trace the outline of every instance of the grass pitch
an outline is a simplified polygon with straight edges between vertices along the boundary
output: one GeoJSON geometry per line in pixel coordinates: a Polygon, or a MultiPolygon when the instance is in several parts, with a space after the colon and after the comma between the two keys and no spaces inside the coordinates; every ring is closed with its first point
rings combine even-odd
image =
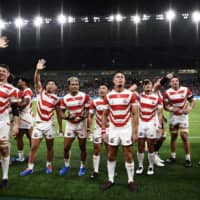
{"type": "MultiPolygon", "coordinates": [[[[177,151],[177,162],[172,165],[168,165],[163,168],[155,168],[155,175],[150,177],[146,175],[139,176],[135,176],[136,183],[139,187],[139,191],[136,193],[130,193],[127,187],[127,177],[123,159],[123,155],[120,148],[118,154],[117,166],[116,170],[118,175],[115,180],[116,184],[113,188],[105,192],[103,192],[99,189],[107,178],[105,149],[103,150],[101,158],[100,175],[95,181],[88,179],[92,171],[92,157],[93,147],[92,143],[88,141],[87,146],[88,155],[87,160],[87,174],[83,177],[78,177],[78,172],[80,164],[79,157],[79,150],[77,142],[76,140],[72,147],[71,169],[64,177],[60,177],[58,173],[64,163],[63,158],[63,138],[58,136],[55,140],[55,151],[53,165],[53,174],[49,175],[45,175],[46,151],[45,141],[42,141],[38,154],[37,160],[35,164],[35,169],[34,174],[24,177],[20,177],[18,174],[28,166],[24,163],[17,164],[10,167],[9,176],[9,182],[10,188],[6,191],[0,190],[0,199],[75,199],[73,200],[83,199],[88,200],[105,199],[126,200],[124,199],[167,200],[183,199],[196,200],[200,200],[200,166],[197,164],[200,159],[200,120],[199,118],[200,102],[197,102],[195,108],[190,115],[190,130],[191,154],[193,163],[193,167],[188,169],[184,168],[184,154],[182,142],[179,137],[177,151]]],[[[160,151],[161,157],[165,159],[169,156],[169,132],[167,138],[167,139],[160,151]]],[[[12,138],[12,143],[11,156],[16,156],[16,141],[12,138]]],[[[29,149],[28,142],[25,137],[25,153],[27,156],[29,149]]],[[[134,143],[134,152],[135,166],[137,166],[136,151],[137,147],[134,143]]],[[[146,159],[145,166],[147,166],[147,157],[146,159]]]]}

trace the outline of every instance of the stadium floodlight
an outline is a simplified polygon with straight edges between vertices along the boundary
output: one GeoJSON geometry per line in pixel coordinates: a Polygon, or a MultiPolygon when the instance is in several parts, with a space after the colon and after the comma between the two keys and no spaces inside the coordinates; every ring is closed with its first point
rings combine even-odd
{"type": "Polygon", "coordinates": [[[170,22],[174,20],[176,16],[176,14],[174,10],[168,10],[165,14],[166,20],[170,22]]]}
{"type": "Polygon", "coordinates": [[[116,16],[115,14],[115,19],[118,23],[119,22],[123,21],[123,16],[121,14],[117,14],[116,16]]]}
{"type": "Polygon", "coordinates": [[[155,20],[164,20],[164,15],[162,14],[157,14],[155,18],[157,19],[155,20]]]}
{"type": "Polygon", "coordinates": [[[67,21],[67,17],[65,15],[61,14],[59,16],[58,14],[57,20],[60,25],[61,23],[61,25],[66,23],[67,21]]]}
{"type": "Polygon", "coordinates": [[[135,22],[133,23],[137,25],[138,24],[141,22],[141,19],[139,15],[133,15],[135,16],[131,16],[131,21],[135,22]]]}
{"type": "Polygon", "coordinates": [[[147,21],[152,17],[149,15],[143,14],[142,19],[143,21],[147,21]]]}
{"type": "Polygon", "coordinates": [[[34,24],[36,27],[40,27],[44,22],[43,18],[40,16],[36,16],[34,19],[34,24]]]}
{"type": "Polygon", "coordinates": [[[93,19],[94,22],[97,23],[95,22],[100,22],[100,17],[98,17],[94,16],[93,19]]]}
{"type": "Polygon", "coordinates": [[[75,22],[75,18],[71,16],[68,16],[67,19],[67,23],[74,23],[75,22]]]}
{"type": "Polygon", "coordinates": [[[189,13],[183,13],[181,14],[183,18],[184,19],[188,19],[189,17],[189,13]]]}
{"type": "Polygon", "coordinates": [[[198,11],[194,11],[192,14],[192,19],[194,23],[199,23],[200,21],[200,12],[198,11]]]}
{"type": "Polygon", "coordinates": [[[5,26],[6,26],[4,21],[1,19],[0,20],[0,28],[1,30],[5,28],[5,26]]]}
{"type": "Polygon", "coordinates": [[[114,15],[109,15],[111,16],[107,17],[107,19],[109,22],[113,22],[115,18],[114,15]]]}
{"type": "Polygon", "coordinates": [[[20,29],[22,27],[25,25],[24,20],[20,17],[19,17],[15,19],[14,23],[16,27],[20,29]]]}
{"type": "Polygon", "coordinates": [[[89,22],[89,18],[87,17],[82,17],[81,20],[82,22],[87,23],[89,22]]]}

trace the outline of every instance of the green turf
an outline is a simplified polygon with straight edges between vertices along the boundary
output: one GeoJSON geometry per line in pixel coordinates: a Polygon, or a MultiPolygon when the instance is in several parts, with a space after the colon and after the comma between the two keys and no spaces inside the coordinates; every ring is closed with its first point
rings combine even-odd
{"type": "MultiPolygon", "coordinates": [[[[24,163],[15,165],[10,167],[9,178],[9,182],[10,186],[9,190],[5,191],[0,190],[0,197],[6,198],[4,197],[15,197],[21,199],[34,198],[49,199],[93,199],[91,200],[100,199],[124,199],[167,200],[184,199],[195,200],[200,199],[200,168],[197,164],[200,159],[200,127],[199,118],[200,102],[197,102],[195,109],[192,112],[190,116],[190,131],[191,151],[193,163],[193,167],[188,169],[183,168],[184,156],[183,146],[180,137],[178,141],[177,158],[177,163],[173,165],[155,169],[155,175],[151,177],[144,175],[135,177],[136,182],[139,187],[139,191],[136,193],[130,193],[127,188],[127,178],[121,148],[118,155],[117,170],[118,175],[116,179],[116,185],[111,189],[105,192],[100,191],[100,187],[106,179],[106,160],[105,149],[102,155],[101,166],[101,173],[97,180],[93,181],[89,179],[89,176],[92,171],[92,144],[88,142],[87,147],[88,151],[87,168],[87,174],[83,177],[78,177],[79,164],[79,152],[77,142],[73,143],[71,163],[71,169],[68,174],[61,178],[58,174],[59,169],[63,166],[63,138],[56,138],[55,143],[55,155],[53,164],[54,168],[53,174],[47,176],[44,171],[45,165],[45,153],[46,151],[44,141],[43,141],[38,153],[38,158],[35,164],[35,173],[26,177],[20,177],[19,175],[20,171],[24,170],[26,166],[24,163]]],[[[169,154],[169,136],[167,139],[163,147],[160,152],[161,158],[167,158],[169,154]]],[[[14,139],[12,139],[12,156],[16,155],[16,147],[14,139]]],[[[28,152],[28,145],[26,141],[25,151],[27,155],[28,152]]],[[[136,165],[137,165],[136,156],[134,155],[136,165]]],[[[136,150],[136,145],[134,145],[134,149],[136,150]]]]}

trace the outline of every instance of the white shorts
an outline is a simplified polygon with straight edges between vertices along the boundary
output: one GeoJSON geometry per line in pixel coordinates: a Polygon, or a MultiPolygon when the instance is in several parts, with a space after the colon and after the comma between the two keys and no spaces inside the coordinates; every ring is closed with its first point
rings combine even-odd
{"type": "Polygon", "coordinates": [[[140,120],[139,121],[138,134],[138,138],[142,138],[155,139],[157,135],[157,125],[156,120],[152,120],[148,122],[144,122],[140,120]]]}
{"type": "Polygon", "coordinates": [[[7,146],[9,142],[10,134],[11,125],[9,121],[10,120],[0,120],[0,146],[4,147],[2,146],[5,145],[3,146],[7,146]]]}
{"type": "Polygon", "coordinates": [[[127,146],[132,145],[132,127],[130,122],[128,122],[125,126],[121,127],[116,127],[112,125],[111,124],[109,128],[108,129],[108,144],[112,146],[118,146],[120,144],[123,146],[127,146]]]}
{"type": "Polygon", "coordinates": [[[184,130],[188,130],[189,126],[189,116],[187,115],[177,115],[171,114],[170,117],[170,121],[169,119],[170,123],[170,127],[173,128],[184,130]]]}
{"type": "Polygon", "coordinates": [[[22,113],[24,114],[20,114],[19,128],[22,129],[31,129],[33,126],[34,120],[33,116],[29,113],[22,113]]]}
{"type": "MultiPolygon", "coordinates": [[[[94,130],[93,135],[93,143],[95,144],[99,144],[103,143],[102,139],[102,135],[101,128],[100,127],[96,127],[94,130]]],[[[108,138],[108,129],[106,129],[106,135],[108,138]]]]}
{"type": "Polygon", "coordinates": [[[32,139],[42,139],[43,137],[43,136],[47,139],[54,139],[55,137],[55,129],[54,124],[50,123],[40,122],[42,123],[36,122],[34,126],[32,136],[31,135],[32,139]]]}
{"type": "Polygon", "coordinates": [[[87,133],[86,122],[85,120],[83,121],[82,121],[78,123],[74,124],[76,123],[72,123],[68,121],[67,124],[64,136],[66,138],[75,138],[76,136],[80,138],[85,138],[87,137],[87,133]]]}

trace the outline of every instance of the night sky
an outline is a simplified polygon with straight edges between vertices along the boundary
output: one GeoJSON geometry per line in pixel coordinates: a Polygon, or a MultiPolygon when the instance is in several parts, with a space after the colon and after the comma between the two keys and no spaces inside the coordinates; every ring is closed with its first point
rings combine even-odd
{"type": "MultiPolygon", "coordinates": [[[[29,25],[21,30],[21,40],[19,44],[17,30],[13,24],[1,33],[7,35],[10,40],[9,48],[5,50],[0,50],[0,62],[9,64],[13,70],[18,72],[28,70],[35,62],[38,58],[45,57],[49,62],[49,69],[62,69],[66,67],[73,69],[82,69],[82,66],[87,69],[94,69],[99,66],[103,69],[121,68],[123,66],[124,68],[152,66],[158,67],[163,66],[186,66],[191,65],[199,67],[200,61],[200,36],[196,32],[195,26],[191,22],[191,20],[185,20],[177,19],[173,24],[171,37],[169,34],[169,29],[168,24],[164,21],[160,22],[155,20],[147,23],[142,23],[139,27],[137,36],[134,25],[129,22],[124,22],[119,25],[106,22],[97,24],[93,23],[76,23],[70,26],[65,26],[63,34],[63,40],[61,41],[60,27],[57,23],[52,23],[41,28],[39,35],[33,26],[29,25]]],[[[86,0],[78,1],[57,1],[53,0],[49,1],[43,0],[23,0],[19,1],[0,0],[0,9],[1,17],[7,21],[13,21],[19,14],[27,19],[31,19],[39,14],[44,17],[55,19],[62,9],[65,14],[71,15],[76,17],[95,16],[105,17],[119,12],[124,15],[129,16],[136,13],[149,14],[153,15],[163,13],[169,8],[173,8],[179,13],[188,12],[190,13],[195,10],[200,8],[200,2],[192,0],[171,1],[151,0],[146,1],[142,0],[135,1],[117,0],[107,1],[109,0],[90,1],[86,0]]]]}

